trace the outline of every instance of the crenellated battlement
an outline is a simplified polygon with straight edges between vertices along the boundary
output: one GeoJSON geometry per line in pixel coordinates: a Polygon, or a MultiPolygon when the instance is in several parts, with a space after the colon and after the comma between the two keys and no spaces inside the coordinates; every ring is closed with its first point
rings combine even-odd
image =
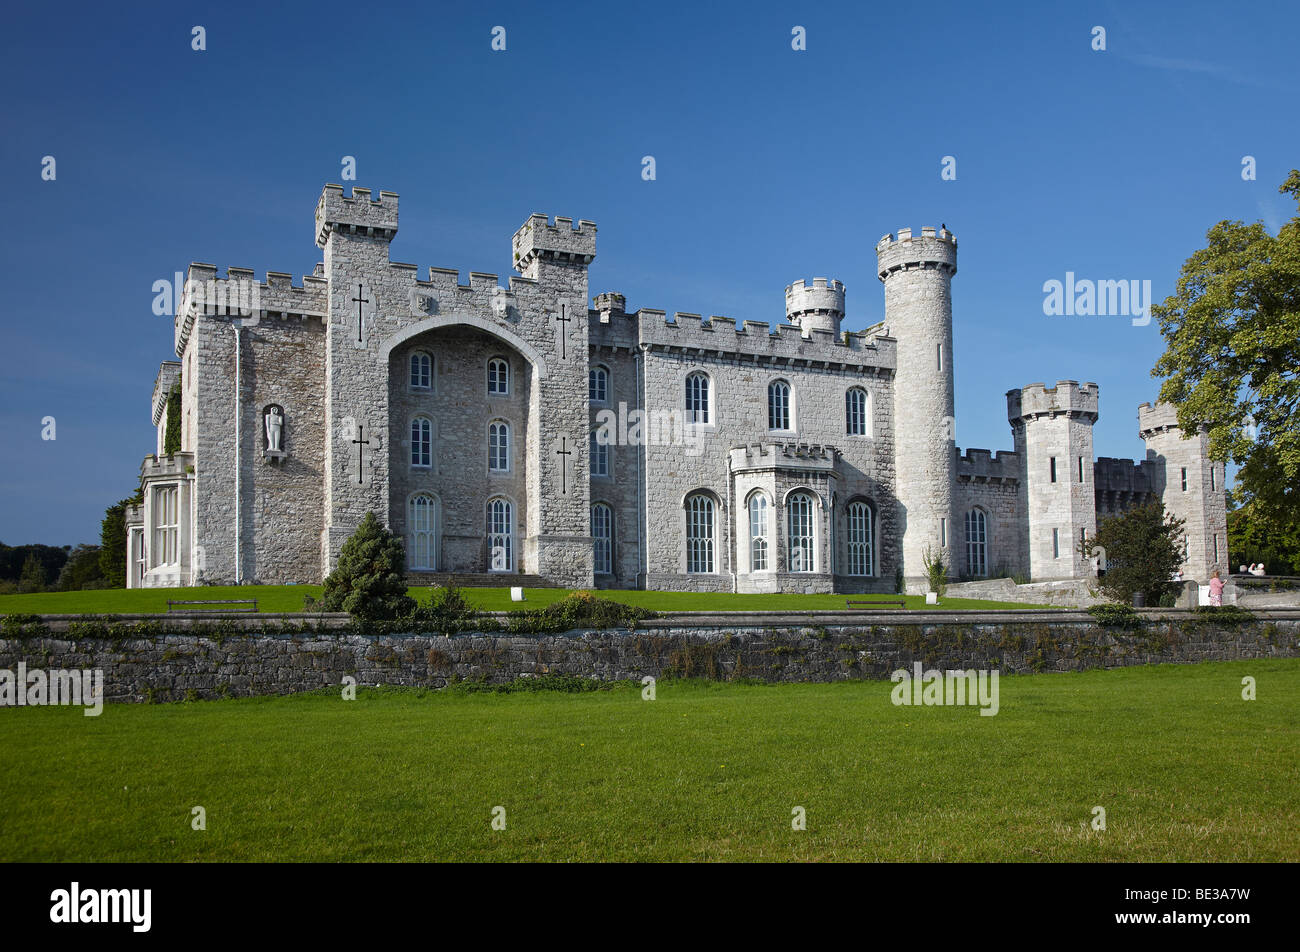
{"type": "Polygon", "coordinates": [[[845,312],[845,286],[838,280],[817,277],[809,283],[801,279],[786,287],[785,294],[787,319],[803,313],[833,313],[842,317],[845,312]]]}
{"type": "Polygon", "coordinates": [[[295,286],[289,273],[268,271],[264,280],[258,282],[253,269],[229,266],[223,276],[213,264],[194,262],[189,266],[174,320],[174,340],[177,355],[183,353],[198,317],[240,318],[250,322],[267,318],[326,319],[328,281],[318,274],[303,276],[301,286],[295,286]]]}
{"type": "Polygon", "coordinates": [[[379,238],[390,242],[398,231],[398,193],[380,190],[378,199],[371,199],[371,190],[367,188],[353,187],[351,196],[344,196],[342,185],[326,184],[317,205],[315,216],[316,242],[319,247],[324,248],[331,234],[336,233],[379,238]]]}
{"type": "Polygon", "coordinates": [[[760,470],[794,469],[804,471],[832,471],[840,451],[832,445],[792,442],[752,443],[734,447],[729,451],[732,473],[760,470]]]}
{"type": "Polygon", "coordinates": [[[995,453],[989,450],[980,448],[969,448],[964,452],[957,450],[956,469],[956,476],[958,480],[977,482],[1003,481],[1008,482],[1018,482],[1020,461],[1019,454],[1013,451],[999,451],[995,453]]]}
{"type": "Polygon", "coordinates": [[[607,322],[612,314],[625,315],[626,299],[623,294],[615,292],[605,292],[593,297],[594,310],[599,313],[601,322],[607,322]]]}
{"type": "Polygon", "coordinates": [[[1139,435],[1144,441],[1163,432],[1175,431],[1185,436],[1178,424],[1176,408],[1171,404],[1157,402],[1156,404],[1142,403],[1138,407],[1139,435]]]}
{"type": "Polygon", "coordinates": [[[524,271],[537,260],[546,260],[583,265],[589,264],[595,258],[597,226],[592,222],[579,219],[578,228],[573,228],[573,219],[557,216],[553,222],[544,214],[533,214],[515,233],[512,240],[513,262],[517,270],[524,271]]]}
{"type": "Polygon", "coordinates": [[[1157,462],[1153,460],[1136,461],[1129,459],[1099,457],[1094,462],[1093,468],[1095,489],[1098,494],[1105,492],[1134,494],[1159,493],[1161,488],[1159,479],[1163,471],[1157,462]]]}
{"type": "Polygon", "coordinates": [[[648,348],[711,351],[748,359],[824,363],[839,363],[893,369],[896,365],[896,344],[892,339],[863,333],[843,333],[815,328],[807,333],[797,325],[760,322],[715,315],[706,320],[700,314],[676,312],[670,321],[665,311],[643,308],[631,315],[637,319],[641,343],[648,348]]]}
{"type": "Polygon", "coordinates": [[[1097,383],[1089,382],[1081,384],[1073,380],[1062,380],[1050,388],[1040,382],[1032,383],[1022,388],[1007,392],[1008,421],[1014,426],[1037,418],[1063,416],[1081,418],[1092,424],[1097,420],[1099,409],[1099,389],[1097,383]]]}
{"type": "Polygon", "coordinates": [[[896,235],[888,234],[882,237],[876,246],[879,279],[884,282],[891,274],[901,271],[921,269],[936,269],[945,271],[951,276],[957,272],[957,242],[954,235],[945,228],[937,230],[932,226],[923,226],[919,236],[914,236],[911,228],[900,229],[896,235]]]}

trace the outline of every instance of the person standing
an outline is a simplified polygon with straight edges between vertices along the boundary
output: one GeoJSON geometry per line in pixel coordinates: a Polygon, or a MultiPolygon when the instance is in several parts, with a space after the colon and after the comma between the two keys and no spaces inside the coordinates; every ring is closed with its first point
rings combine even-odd
{"type": "Polygon", "coordinates": [[[1215,569],[1209,583],[1209,602],[1212,607],[1222,607],[1222,596],[1224,588],[1224,582],[1221,580],[1219,571],[1215,569]]]}

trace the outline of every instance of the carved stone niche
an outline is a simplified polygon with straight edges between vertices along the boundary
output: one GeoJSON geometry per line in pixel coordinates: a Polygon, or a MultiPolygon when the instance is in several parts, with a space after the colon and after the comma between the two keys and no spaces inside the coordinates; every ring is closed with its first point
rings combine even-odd
{"type": "Polygon", "coordinates": [[[274,463],[284,460],[289,455],[286,449],[287,420],[283,407],[277,404],[272,404],[265,407],[262,412],[262,438],[264,458],[269,462],[274,463]]]}

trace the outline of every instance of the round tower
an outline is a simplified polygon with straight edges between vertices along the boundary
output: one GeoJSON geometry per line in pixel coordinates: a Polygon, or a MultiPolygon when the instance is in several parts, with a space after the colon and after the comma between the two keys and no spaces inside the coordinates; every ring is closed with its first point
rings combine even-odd
{"type": "Polygon", "coordinates": [[[827,331],[839,336],[841,322],[844,316],[845,289],[842,282],[819,277],[813,279],[811,285],[801,280],[786,287],[785,294],[787,323],[800,325],[803,338],[809,338],[813,330],[827,331]]]}
{"type": "Polygon", "coordinates": [[[897,368],[894,383],[895,476],[901,531],[901,566],[908,592],[915,593],[929,590],[923,560],[925,551],[941,552],[951,575],[956,575],[959,527],[954,517],[955,457],[954,378],[953,374],[951,280],[956,271],[956,238],[945,228],[937,231],[928,225],[915,237],[909,227],[882,238],[876,247],[879,277],[885,287],[885,319],[890,336],[896,339],[897,368]]]}

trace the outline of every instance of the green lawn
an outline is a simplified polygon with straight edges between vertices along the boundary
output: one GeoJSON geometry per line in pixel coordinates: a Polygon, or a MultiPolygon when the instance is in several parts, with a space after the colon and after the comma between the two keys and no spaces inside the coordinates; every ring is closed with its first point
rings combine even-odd
{"type": "Polygon", "coordinates": [[[8,860],[144,861],[285,860],[932,860],[1275,861],[1300,859],[1300,660],[1267,660],[1002,678],[999,715],[981,718],[975,708],[895,708],[887,681],[780,686],[661,681],[653,703],[629,685],[594,693],[477,694],[374,689],[347,703],[336,694],[147,706],[109,705],[97,719],[70,708],[0,708],[0,833],[8,860]],[[1241,700],[1241,678],[1257,678],[1258,701],[1241,700]],[[192,807],[206,808],[207,831],[191,830],[192,807]],[[1089,828],[1095,805],[1108,812],[1105,832],[1089,828]],[[791,831],[791,813],[806,808],[807,831],[791,831]],[[496,806],[506,808],[506,830],[489,828],[496,806]]]}
{"type": "MultiPolygon", "coordinates": [[[[208,586],[192,588],[82,591],[0,596],[0,614],[15,613],[71,614],[76,613],[105,614],[166,612],[167,600],[255,598],[262,612],[302,612],[305,596],[320,597],[320,585],[289,585],[285,586],[208,586]]],[[[770,610],[846,609],[846,600],[898,600],[899,595],[728,594],[620,590],[600,591],[602,597],[659,611],[770,610]]],[[[508,587],[495,588],[466,588],[461,591],[472,604],[484,610],[505,610],[542,607],[565,596],[568,589],[525,589],[526,602],[512,603],[508,587]]],[[[1023,604],[946,597],[939,606],[926,606],[923,596],[907,596],[907,609],[1023,609],[1035,607],[1023,604]]],[[[427,599],[430,590],[427,586],[409,589],[414,598],[427,599]]]]}

